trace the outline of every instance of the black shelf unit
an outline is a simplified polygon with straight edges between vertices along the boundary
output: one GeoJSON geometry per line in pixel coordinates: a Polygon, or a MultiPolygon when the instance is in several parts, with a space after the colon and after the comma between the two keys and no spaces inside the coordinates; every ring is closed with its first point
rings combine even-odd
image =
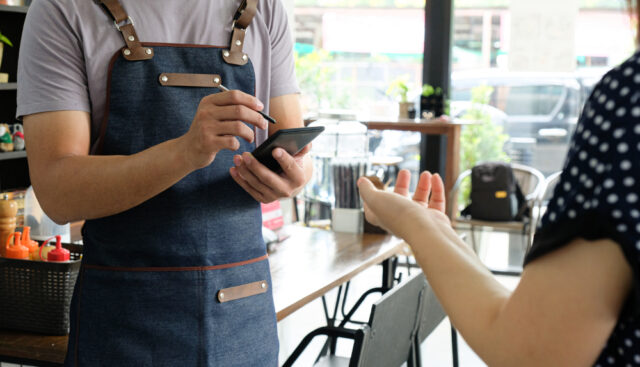
{"type": "MultiPolygon", "coordinates": [[[[28,10],[28,6],[18,6],[0,5],[0,30],[13,44],[13,48],[4,44],[0,72],[9,74],[9,83],[0,83],[0,123],[5,123],[11,125],[20,122],[15,119],[17,91],[17,69],[20,44],[25,18],[28,10]]],[[[24,188],[30,185],[28,165],[25,151],[17,151],[15,152],[0,152],[0,191],[24,188]]]]}

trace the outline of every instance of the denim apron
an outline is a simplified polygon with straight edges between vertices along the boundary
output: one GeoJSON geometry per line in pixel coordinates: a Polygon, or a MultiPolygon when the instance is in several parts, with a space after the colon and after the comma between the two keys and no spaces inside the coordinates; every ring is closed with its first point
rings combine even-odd
{"type": "MultiPolygon", "coordinates": [[[[71,366],[277,366],[278,344],[269,266],[262,236],[260,205],[229,176],[233,155],[254,149],[254,145],[240,139],[240,152],[220,151],[210,166],[193,172],[165,191],[132,209],[112,216],[86,221],[83,231],[84,251],[82,268],[73,296],[68,353],[65,364],[71,366]]],[[[243,16],[255,11],[255,1],[246,1],[236,14],[230,47],[139,43],[131,20],[117,0],[104,0],[100,3],[108,10],[125,39],[126,47],[116,53],[110,64],[106,114],[99,139],[99,153],[106,155],[130,155],[187,133],[201,98],[219,91],[217,83],[255,95],[255,76],[251,62],[241,48],[247,23],[243,16]]]]}

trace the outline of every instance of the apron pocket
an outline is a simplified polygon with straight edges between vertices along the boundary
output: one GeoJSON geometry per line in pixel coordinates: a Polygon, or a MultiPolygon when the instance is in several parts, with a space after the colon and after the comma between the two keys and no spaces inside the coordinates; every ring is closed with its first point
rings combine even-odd
{"type": "Polygon", "coordinates": [[[201,272],[194,271],[176,272],[139,272],[84,269],[78,312],[77,352],[69,355],[76,358],[79,366],[125,366],[134,364],[138,366],[154,366],[199,365],[203,358],[201,354],[203,328],[201,323],[202,315],[202,279],[201,272]]]}
{"type": "Polygon", "coordinates": [[[205,272],[206,291],[204,295],[205,315],[203,322],[205,329],[205,344],[208,358],[206,365],[213,366],[263,366],[276,367],[278,362],[278,347],[276,317],[271,291],[272,287],[268,259],[257,262],[225,269],[205,272]],[[223,298],[226,302],[220,302],[220,292],[224,294],[223,298]]]}

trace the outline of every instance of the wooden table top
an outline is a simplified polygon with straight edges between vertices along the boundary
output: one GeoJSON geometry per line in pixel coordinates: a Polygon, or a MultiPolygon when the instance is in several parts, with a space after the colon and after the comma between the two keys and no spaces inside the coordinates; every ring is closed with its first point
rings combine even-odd
{"type": "Polygon", "coordinates": [[[341,233],[298,226],[291,226],[284,230],[290,237],[278,245],[270,255],[274,300],[278,322],[293,312],[337,286],[346,282],[364,270],[402,252],[404,248],[404,241],[390,235],[372,234],[357,234],[341,233]]]}
{"type": "Polygon", "coordinates": [[[399,130],[423,132],[433,134],[445,134],[452,129],[458,129],[462,126],[474,123],[466,120],[457,119],[453,120],[444,118],[429,119],[431,120],[419,119],[393,118],[384,118],[378,119],[374,118],[363,122],[369,129],[376,130],[399,130]]]}
{"type": "MultiPolygon", "coordinates": [[[[308,228],[294,225],[281,230],[283,234],[290,236],[281,243],[276,245],[269,255],[276,312],[279,321],[333,288],[349,280],[362,271],[402,252],[404,248],[403,241],[389,235],[336,233],[324,230],[308,228]]],[[[44,361],[50,365],[63,364],[67,346],[67,336],[47,336],[18,331],[0,330],[0,362],[8,357],[15,360],[22,359],[33,361],[44,361]]]]}

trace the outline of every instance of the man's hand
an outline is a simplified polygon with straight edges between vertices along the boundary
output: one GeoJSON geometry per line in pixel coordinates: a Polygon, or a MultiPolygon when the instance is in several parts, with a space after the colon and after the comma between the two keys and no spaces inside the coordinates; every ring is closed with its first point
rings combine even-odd
{"type": "Polygon", "coordinates": [[[257,98],[237,90],[233,90],[206,96],[201,100],[194,119],[188,132],[178,139],[183,150],[186,161],[195,169],[206,167],[213,162],[217,153],[222,149],[237,150],[240,146],[238,137],[242,138],[248,142],[253,142],[255,138],[253,130],[242,121],[262,129],[267,129],[267,122],[257,111],[263,110],[264,106],[257,98]]]}
{"type": "Polygon", "coordinates": [[[294,156],[290,156],[283,148],[274,148],[273,155],[284,171],[280,174],[274,173],[255,159],[250,153],[246,152],[241,155],[236,155],[234,158],[235,167],[230,168],[230,173],[233,179],[251,195],[256,200],[263,203],[268,203],[284,197],[292,197],[305,186],[307,180],[305,174],[305,155],[310,149],[310,143],[304,149],[294,156]]]}

